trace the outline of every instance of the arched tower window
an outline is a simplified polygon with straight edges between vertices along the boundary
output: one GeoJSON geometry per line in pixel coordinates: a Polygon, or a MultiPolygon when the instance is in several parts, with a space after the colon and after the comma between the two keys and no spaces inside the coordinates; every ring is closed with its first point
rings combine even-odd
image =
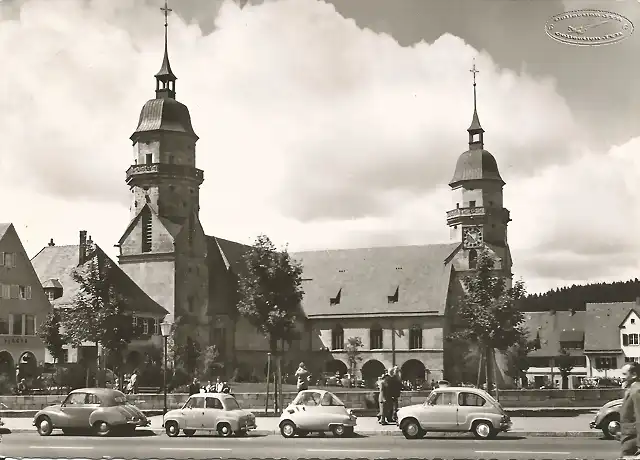
{"type": "Polygon", "coordinates": [[[413,325],[409,332],[409,349],[423,349],[423,331],[421,327],[417,325],[413,325]]]}
{"type": "Polygon", "coordinates": [[[344,330],[340,325],[336,325],[332,330],[331,339],[331,350],[340,350],[344,349],[344,330]]]}
{"type": "Polygon", "coordinates": [[[469,251],[469,269],[476,269],[477,265],[477,252],[474,248],[469,251]]]}
{"type": "Polygon", "coordinates": [[[145,208],[142,213],[141,219],[142,229],[142,252],[151,252],[152,244],[152,222],[151,213],[149,209],[145,208]]]}
{"type": "Polygon", "coordinates": [[[378,325],[374,325],[370,330],[370,349],[374,350],[375,349],[383,349],[383,333],[382,328],[378,325]]]}

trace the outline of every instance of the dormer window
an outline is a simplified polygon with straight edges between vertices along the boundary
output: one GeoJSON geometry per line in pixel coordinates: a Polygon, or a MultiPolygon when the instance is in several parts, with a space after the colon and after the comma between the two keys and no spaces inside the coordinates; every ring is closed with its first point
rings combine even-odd
{"type": "MultiPolygon", "coordinates": [[[[391,294],[391,295],[388,296],[388,303],[397,303],[399,299],[399,286],[395,286],[395,288],[391,294]]],[[[395,269],[398,270],[398,268],[395,269]]]]}
{"type": "Polygon", "coordinates": [[[146,154],[145,156],[146,160],[146,164],[152,164],[153,162],[153,155],[151,154],[146,154]]]}
{"type": "Polygon", "coordinates": [[[469,201],[469,207],[471,208],[475,208],[476,206],[476,201],[469,201]]]}
{"type": "Polygon", "coordinates": [[[341,293],[342,289],[340,288],[336,296],[332,298],[330,298],[330,305],[336,305],[340,304],[341,297],[341,293]]]}

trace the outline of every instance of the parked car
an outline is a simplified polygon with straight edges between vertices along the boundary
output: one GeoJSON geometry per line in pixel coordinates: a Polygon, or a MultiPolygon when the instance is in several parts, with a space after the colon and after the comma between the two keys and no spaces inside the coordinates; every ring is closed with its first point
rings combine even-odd
{"type": "Polygon", "coordinates": [[[282,436],[286,438],[291,438],[297,435],[301,437],[305,436],[312,432],[331,432],[337,437],[343,437],[353,435],[357,422],[357,418],[352,411],[346,409],[344,403],[331,392],[323,390],[306,390],[300,392],[283,412],[280,418],[279,426],[282,436]]]}
{"type": "Polygon", "coordinates": [[[227,437],[234,435],[243,436],[257,427],[254,414],[246,410],[241,409],[237,401],[233,395],[224,393],[199,393],[191,396],[185,403],[181,409],[171,410],[163,417],[163,426],[168,436],[173,437],[178,436],[181,429],[186,436],[193,436],[196,431],[216,431],[220,436],[227,437]]]}
{"type": "Polygon", "coordinates": [[[607,403],[599,409],[594,420],[590,424],[590,429],[601,429],[606,439],[613,439],[620,430],[620,416],[619,411],[623,401],[623,399],[616,399],[607,403]]]}
{"type": "Polygon", "coordinates": [[[470,431],[479,439],[492,439],[500,432],[506,432],[511,428],[512,424],[511,420],[502,407],[493,397],[483,390],[475,388],[463,387],[444,387],[434,389],[423,404],[408,406],[399,409],[397,415],[398,425],[407,439],[415,439],[423,437],[428,432],[465,432],[470,431]]]}
{"type": "Polygon", "coordinates": [[[316,383],[319,386],[342,386],[341,377],[338,375],[331,373],[323,372],[317,380],[316,383]]]}
{"type": "Polygon", "coordinates": [[[41,436],[49,436],[54,429],[62,429],[63,433],[91,431],[101,436],[105,436],[115,431],[119,431],[132,434],[136,428],[148,426],[150,422],[142,412],[133,405],[128,403],[125,395],[120,391],[104,388],[84,388],[71,391],[61,404],[46,407],[35,414],[33,424],[41,436]]]}

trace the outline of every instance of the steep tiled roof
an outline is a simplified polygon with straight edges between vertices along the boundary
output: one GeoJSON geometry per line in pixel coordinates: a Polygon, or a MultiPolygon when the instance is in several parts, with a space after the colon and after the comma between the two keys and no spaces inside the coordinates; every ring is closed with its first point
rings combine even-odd
{"type": "Polygon", "coordinates": [[[11,226],[13,224],[9,223],[0,223],[0,238],[2,238],[6,232],[11,226]]]}
{"type": "Polygon", "coordinates": [[[53,288],[62,289],[63,287],[59,281],[60,280],[54,279],[50,279],[42,283],[42,287],[46,289],[47,288],[53,288]]]}
{"type": "Polygon", "coordinates": [[[631,310],[637,307],[637,304],[633,302],[620,302],[618,303],[590,303],[586,305],[586,324],[585,351],[617,351],[621,349],[620,336],[620,325],[631,310]]]}
{"type": "MultiPolygon", "coordinates": [[[[31,261],[42,284],[56,278],[63,288],[63,295],[59,298],[52,301],[53,306],[70,306],[80,289],[80,285],[73,279],[73,271],[78,268],[79,254],[79,245],[69,245],[67,246],[51,246],[43,248],[31,261]]],[[[140,289],[137,284],[122,271],[119,266],[108,257],[99,247],[95,245],[97,257],[106,258],[114,271],[114,281],[124,293],[131,297],[136,312],[163,315],[168,313],[163,307],[159,305],[140,289]]]]}
{"type": "Polygon", "coordinates": [[[304,289],[303,310],[308,317],[423,313],[444,314],[452,267],[446,260],[460,244],[437,244],[433,245],[388,247],[301,252],[290,254],[303,264],[304,289]],[[398,288],[398,298],[396,302],[389,302],[389,297],[394,295],[398,288]],[[337,296],[341,292],[339,303],[332,305],[331,299],[337,296]]]}
{"type": "Polygon", "coordinates": [[[578,341],[577,337],[581,336],[585,329],[585,312],[576,312],[558,311],[554,313],[548,312],[533,312],[525,313],[525,319],[524,326],[528,333],[530,339],[534,339],[539,338],[541,348],[530,353],[530,356],[537,357],[552,357],[557,356],[560,352],[560,338],[564,340],[568,334],[577,339],[569,341],[578,341]]]}

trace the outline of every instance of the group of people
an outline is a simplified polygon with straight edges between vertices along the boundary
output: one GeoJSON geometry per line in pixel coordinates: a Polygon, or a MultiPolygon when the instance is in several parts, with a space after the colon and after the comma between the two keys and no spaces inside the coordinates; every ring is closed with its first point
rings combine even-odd
{"type": "Polygon", "coordinates": [[[218,376],[215,383],[208,381],[206,385],[201,385],[198,379],[194,378],[192,382],[189,386],[189,395],[201,393],[224,393],[231,394],[231,389],[227,382],[224,381],[218,376]]]}
{"type": "Polygon", "coordinates": [[[379,404],[378,422],[382,425],[392,424],[396,422],[399,398],[401,394],[403,385],[401,380],[398,366],[394,366],[386,371],[378,380],[377,384],[379,389],[379,396],[378,400],[379,404]]]}

